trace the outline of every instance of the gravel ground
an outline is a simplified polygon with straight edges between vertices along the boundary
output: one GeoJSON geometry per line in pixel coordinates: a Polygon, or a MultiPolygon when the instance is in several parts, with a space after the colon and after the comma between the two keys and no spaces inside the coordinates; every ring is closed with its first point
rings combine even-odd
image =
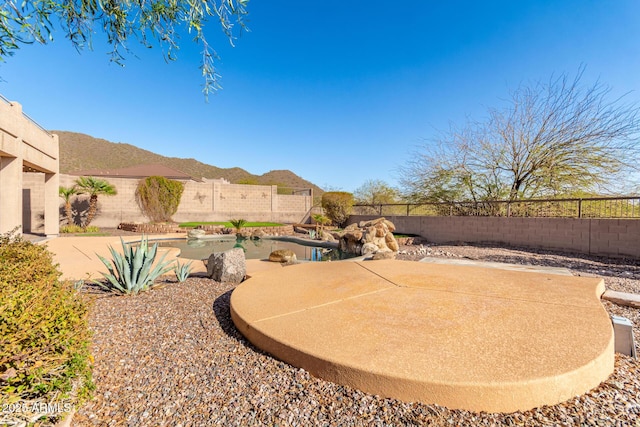
{"type": "MultiPolygon", "coordinates": [[[[279,361],[255,348],[238,333],[230,319],[229,300],[233,287],[201,278],[191,278],[183,283],[170,283],[136,297],[97,296],[92,311],[91,324],[94,331],[93,352],[95,358],[94,377],[97,387],[94,399],[83,406],[74,417],[74,426],[166,426],[247,425],[399,426],[410,425],[459,426],[478,425],[597,425],[640,426],[640,362],[616,354],[615,372],[608,380],[587,394],[558,405],[509,414],[468,412],[417,403],[408,403],[379,397],[315,378],[305,371],[279,361]]],[[[465,257],[473,259],[570,267],[575,274],[599,274],[604,275],[608,288],[629,291],[640,291],[640,271],[636,263],[508,249],[464,246],[424,246],[420,247],[403,247],[399,258],[416,259],[425,256],[465,257]]],[[[640,324],[640,311],[603,302],[608,312],[629,318],[636,326],[640,324]]],[[[636,342],[640,343],[639,329],[635,327],[636,342]]]]}
{"type": "Polygon", "coordinates": [[[533,265],[568,268],[575,276],[588,275],[596,275],[604,278],[607,289],[616,291],[640,294],[640,259],[609,258],[531,249],[527,248],[476,246],[467,245],[459,246],[435,245],[401,246],[398,259],[411,260],[418,260],[425,257],[452,258],[497,262],[525,265],[533,265]]]}

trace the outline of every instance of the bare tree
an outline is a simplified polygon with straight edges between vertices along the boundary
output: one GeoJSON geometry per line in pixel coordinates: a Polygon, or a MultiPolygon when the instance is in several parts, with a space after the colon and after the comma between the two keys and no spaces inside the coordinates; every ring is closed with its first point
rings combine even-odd
{"type": "Polygon", "coordinates": [[[464,128],[453,127],[433,144],[426,145],[415,154],[413,161],[401,168],[402,184],[412,199],[444,201],[467,199],[476,201],[566,195],[576,191],[600,191],[618,183],[619,176],[637,165],[640,125],[639,110],[634,104],[624,104],[622,98],[607,101],[611,92],[610,88],[598,82],[586,88],[580,84],[584,71],[582,67],[573,80],[563,75],[548,82],[520,87],[511,93],[509,106],[503,109],[490,109],[488,121],[482,122],[469,121],[464,128]]]}

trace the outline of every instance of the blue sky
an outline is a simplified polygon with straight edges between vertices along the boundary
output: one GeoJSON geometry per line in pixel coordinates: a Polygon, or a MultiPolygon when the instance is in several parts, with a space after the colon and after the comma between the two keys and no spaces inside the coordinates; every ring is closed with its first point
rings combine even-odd
{"type": "Polygon", "coordinates": [[[399,166],[409,160],[416,148],[452,123],[463,123],[468,116],[482,120],[487,108],[501,106],[511,88],[562,73],[574,75],[582,64],[587,68],[582,82],[589,84],[598,79],[612,87],[614,96],[626,93],[628,102],[640,101],[640,2],[630,0],[608,1],[447,1],[408,0],[397,4],[386,1],[252,1],[248,4],[250,32],[243,34],[232,49],[213,21],[207,26],[210,41],[222,57],[217,63],[223,89],[205,102],[201,87],[199,47],[185,34],[175,62],[165,63],[159,48],[147,49],[133,43],[129,46],[136,56],[128,56],[124,68],[109,62],[109,48],[97,34],[92,51],[86,50],[79,54],[58,32],[53,44],[24,46],[0,66],[0,94],[23,105],[24,111],[46,128],[75,131],[116,142],[124,142],[167,156],[193,158],[220,167],[240,167],[257,175],[276,169],[288,169],[324,188],[352,191],[369,179],[380,179],[396,186],[399,166]]]}

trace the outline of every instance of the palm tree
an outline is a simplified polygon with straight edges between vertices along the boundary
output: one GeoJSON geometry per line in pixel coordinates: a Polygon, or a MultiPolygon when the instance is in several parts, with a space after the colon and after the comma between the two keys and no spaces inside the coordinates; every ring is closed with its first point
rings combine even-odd
{"type": "Polygon", "coordinates": [[[65,203],[64,207],[67,221],[67,225],[73,225],[74,223],[72,214],[71,199],[72,196],[79,194],[79,192],[75,184],[70,187],[59,186],[59,193],[60,197],[64,199],[65,203]]]}
{"type": "Polygon", "coordinates": [[[92,177],[81,177],[76,180],[76,184],[82,192],[90,195],[89,203],[89,207],[84,227],[88,226],[94,218],[97,212],[97,207],[98,195],[102,194],[107,195],[113,195],[117,194],[116,188],[105,180],[92,177]]]}

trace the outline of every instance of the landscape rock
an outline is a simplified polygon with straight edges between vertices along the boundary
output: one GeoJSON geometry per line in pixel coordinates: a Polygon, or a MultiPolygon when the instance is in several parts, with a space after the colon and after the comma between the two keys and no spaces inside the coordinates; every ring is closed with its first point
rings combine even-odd
{"type": "Polygon", "coordinates": [[[282,249],[271,252],[269,256],[269,261],[273,262],[288,263],[293,263],[297,261],[297,257],[293,251],[285,249],[282,249]]]}
{"type": "Polygon", "coordinates": [[[354,223],[353,223],[344,228],[344,231],[348,231],[357,230],[359,228],[358,224],[354,223]]]}
{"type": "Polygon", "coordinates": [[[359,255],[381,252],[398,252],[399,246],[392,232],[396,229],[394,224],[383,217],[368,221],[362,221],[357,224],[352,224],[346,228],[339,237],[339,247],[342,251],[359,255]]]}
{"type": "Polygon", "coordinates": [[[192,229],[188,231],[187,235],[188,239],[199,239],[204,237],[206,233],[205,230],[199,229],[192,229]]]}
{"type": "Polygon", "coordinates": [[[363,255],[372,254],[376,253],[379,249],[375,244],[371,243],[366,243],[362,246],[361,253],[363,255]]]}
{"type": "Polygon", "coordinates": [[[381,251],[377,252],[373,255],[372,260],[374,260],[395,259],[397,255],[397,252],[391,251],[381,251]]]}
{"type": "Polygon", "coordinates": [[[331,242],[336,242],[336,238],[330,233],[326,232],[325,231],[322,235],[321,239],[322,241],[331,242]]]}
{"type": "Polygon", "coordinates": [[[252,235],[252,231],[247,229],[242,229],[237,232],[236,231],[236,236],[239,237],[246,238],[250,238],[252,235]]]}
{"type": "Polygon", "coordinates": [[[251,238],[254,239],[259,239],[263,238],[266,234],[263,230],[259,229],[257,229],[251,234],[251,238]]]}
{"type": "Polygon", "coordinates": [[[238,284],[242,282],[246,276],[246,261],[244,251],[240,248],[235,248],[222,252],[210,254],[207,264],[207,275],[215,281],[223,283],[231,283],[238,284]]]}

